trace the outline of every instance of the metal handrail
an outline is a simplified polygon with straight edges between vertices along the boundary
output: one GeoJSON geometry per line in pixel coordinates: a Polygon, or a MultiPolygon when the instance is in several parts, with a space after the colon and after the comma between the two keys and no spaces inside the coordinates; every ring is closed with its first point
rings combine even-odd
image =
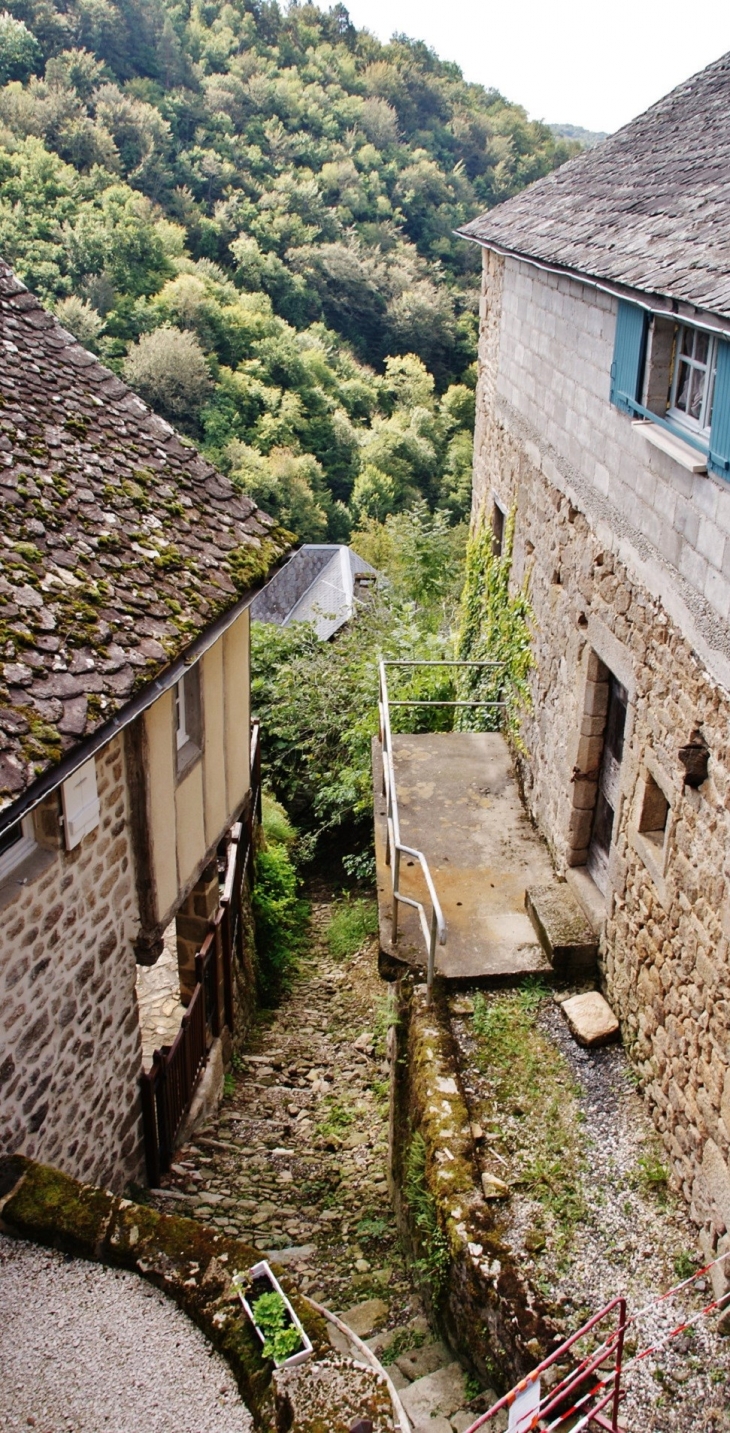
{"type": "Polygon", "coordinates": [[[430,701],[421,699],[389,701],[386,667],[453,666],[504,667],[504,662],[459,660],[380,660],[379,664],[379,699],[380,733],[383,761],[383,793],[386,798],[386,863],[391,869],[392,905],[392,942],[395,947],[398,937],[398,905],[402,904],[417,911],[427,951],[427,987],[430,993],[435,971],[435,956],[436,942],[443,946],[446,942],[447,928],[427,859],[421,851],[406,845],[401,841],[389,706],[428,705],[461,707],[470,706],[503,708],[507,704],[501,701],[430,701]],[[430,920],[423,902],[400,892],[400,859],[403,854],[418,860],[431,902],[430,920]]]}

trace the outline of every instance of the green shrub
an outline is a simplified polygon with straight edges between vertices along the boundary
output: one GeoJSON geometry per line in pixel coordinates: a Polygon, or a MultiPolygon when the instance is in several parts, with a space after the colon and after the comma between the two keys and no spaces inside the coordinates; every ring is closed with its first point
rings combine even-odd
{"type": "Polygon", "coordinates": [[[256,942],[259,994],[263,1004],[274,1004],[287,988],[302,944],[308,915],[308,904],[300,898],[298,874],[287,846],[272,842],[259,851],[256,862],[256,877],[252,897],[256,942]]]}
{"type": "Polygon", "coordinates": [[[325,930],[325,937],[330,954],[336,959],[343,959],[356,953],[378,930],[378,911],[376,901],[360,898],[353,899],[347,896],[333,904],[332,914],[325,930]]]}

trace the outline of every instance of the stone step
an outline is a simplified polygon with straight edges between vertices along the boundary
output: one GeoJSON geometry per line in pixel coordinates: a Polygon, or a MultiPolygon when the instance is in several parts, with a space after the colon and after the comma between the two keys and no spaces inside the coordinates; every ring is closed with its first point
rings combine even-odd
{"type": "Polygon", "coordinates": [[[530,887],[525,893],[525,906],[543,948],[557,975],[569,978],[581,977],[593,974],[597,968],[598,945],[596,934],[567,883],[555,881],[549,884],[530,887]]]}
{"type": "Polygon", "coordinates": [[[399,1396],[415,1431],[424,1426],[431,1433],[438,1433],[437,1418],[443,1419],[446,1428],[450,1429],[449,1419],[451,1415],[462,1409],[466,1400],[464,1371],[459,1363],[454,1361],[412,1382],[399,1396]]]}

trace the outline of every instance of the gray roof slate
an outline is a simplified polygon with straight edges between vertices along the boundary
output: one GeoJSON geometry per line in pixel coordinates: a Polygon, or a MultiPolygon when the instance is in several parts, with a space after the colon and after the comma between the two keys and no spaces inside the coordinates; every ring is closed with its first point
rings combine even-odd
{"type": "Polygon", "coordinates": [[[730,318],[730,52],[681,85],[617,133],[458,230],[464,236],[608,282],[693,305],[708,312],[730,318]]]}
{"type": "Polygon", "coordinates": [[[0,810],[15,801],[42,775],[120,711],[133,695],[155,678],[218,617],[234,606],[288,550],[293,540],[157,416],[122,382],[60,326],[0,260],[0,810]]]}
{"type": "Polygon", "coordinates": [[[251,619],[286,626],[295,621],[310,621],[313,625],[320,640],[327,640],[355,615],[359,599],[356,594],[356,580],[358,576],[377,577],[376,570],[347,545],[305,544],[291,556],[254,600],[251,609],[251,619]]]}

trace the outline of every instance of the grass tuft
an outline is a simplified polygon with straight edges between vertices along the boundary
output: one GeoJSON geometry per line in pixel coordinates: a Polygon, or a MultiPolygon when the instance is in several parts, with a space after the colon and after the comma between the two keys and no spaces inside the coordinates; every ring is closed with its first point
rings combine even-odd
{"type": "Polygon", "coordinates": [[[333,911],[324,933],[330,953],[334,959],[341,960],[354,955],[378,930],[378,918],[377,903],[368,899],[345,896],[333,903],[333,911]]]}

